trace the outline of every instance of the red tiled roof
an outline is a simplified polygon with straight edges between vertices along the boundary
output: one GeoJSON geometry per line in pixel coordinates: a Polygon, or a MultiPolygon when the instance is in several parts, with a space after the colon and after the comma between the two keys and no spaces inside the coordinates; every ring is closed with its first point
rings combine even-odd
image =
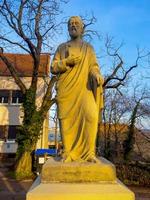
{"type": "MultiPolygon", "coordinates": [[[[33,58],[28,54],[17,54],[5,53],[4,55],[6,56],[9,61],[13,63],[17,71],[20,76],[32,76],[33,66],[33,58]]],[[[40,58],[39,75],[40,76],[44,75],[48,75],[50,72],[50,55],[48,54],[41,54],[40,58]]],[[[11,76],[11,75],[4,62],[0,59],[0,76],[11,76]]]]}

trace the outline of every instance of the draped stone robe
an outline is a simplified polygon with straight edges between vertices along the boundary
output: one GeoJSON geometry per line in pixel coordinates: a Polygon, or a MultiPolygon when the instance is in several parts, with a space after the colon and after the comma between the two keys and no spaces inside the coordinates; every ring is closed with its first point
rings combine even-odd
{"type": "Polygon", "coordinates": [[[102,89],[102,84],[98,87],[96,87],[96,94],[94,88],[91,82],[90,76],[95,72],[100,74],[99,68],[94,51],[91,45],[85,42],[83,42],[80,49],[75,49],[68,42],[60,45],[57,50],[54,57],[51,68],[51,73],[57,74],[58,78],[57,87],[56,85],[57,93],[58,116],[60,124],[60,130],[62,138],[64,148],[64,152],[63,156],[66,161],[83,160],[87,160],[93,156],[95,156],[95,146],[97,130],[98,124],[99,112],[103,106],[102,89]],[[73,67],[66,66],[65,59],[70,54],[80,54],[81,58],[80,62],[73,67]]]}

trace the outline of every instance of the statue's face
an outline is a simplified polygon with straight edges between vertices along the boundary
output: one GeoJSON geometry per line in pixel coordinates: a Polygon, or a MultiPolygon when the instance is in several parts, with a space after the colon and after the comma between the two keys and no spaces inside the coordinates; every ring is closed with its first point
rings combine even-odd
{"type": "Polygon", "coordinates": [[[76,38],[82,35],[83,33],[83,25],[82,25],[80,20],[77,18],[71,18],[69,22],[68,27],[69,34],[71,38],[76,38]]]}

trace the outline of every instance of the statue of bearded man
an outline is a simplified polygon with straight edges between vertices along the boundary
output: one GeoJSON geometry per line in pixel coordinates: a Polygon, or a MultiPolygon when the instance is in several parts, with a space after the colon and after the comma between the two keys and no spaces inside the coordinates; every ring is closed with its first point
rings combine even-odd
{"type": "Polygon", "coordinates": [[[79,161],[83,161],[96,162],[97,160],[95,153],[97,130],[98,126],[99,114],[103,106],[102,90],[103,78],[100,72],[99,65],[98,65],[94,51],[91,45],[83,40],[82,37],[84,30],[84,25],[80,17],[74,16],[69,19],[68,24],[68,29],[70,37],[70,40],[65,43],[63,43],[57,48],[51,67],[51,72],[58,76],[57,87],[56,85],[57,94],[56,98],[57,100],[58,112],[58,116],[60,124],[60,130],[64,149],[63,150],[63,162],[79,161]]]}

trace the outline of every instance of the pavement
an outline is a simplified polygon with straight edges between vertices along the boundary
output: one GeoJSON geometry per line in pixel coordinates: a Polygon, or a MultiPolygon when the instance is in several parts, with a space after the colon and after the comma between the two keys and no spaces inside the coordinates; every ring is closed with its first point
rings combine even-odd
{"type": "Polygon", "coordinates": [[[26,198],[26,194],[28,190],[32,184],[33,180],[30,180],[18,181],[14,179],[8,177],[7,174],[10,168],[3,166],[0,165],[0,200],[25,200],[26,198]]]}
{"type": "MultiPolygon", "coordinates": [[[[33,182],[33,180],[30,180],[18,181],[14,179],[10,178],[7,175],[8,170],[9,172],[9,168],[3,165],[0,165],[0,200],[25,200],[26,198],[26,194],[33,182]]],[[[134,192],[135,192],[136,196],[136,200],[150,200],[150,187],[145,187],[133,186],[128,187],[134,192]]]]}

